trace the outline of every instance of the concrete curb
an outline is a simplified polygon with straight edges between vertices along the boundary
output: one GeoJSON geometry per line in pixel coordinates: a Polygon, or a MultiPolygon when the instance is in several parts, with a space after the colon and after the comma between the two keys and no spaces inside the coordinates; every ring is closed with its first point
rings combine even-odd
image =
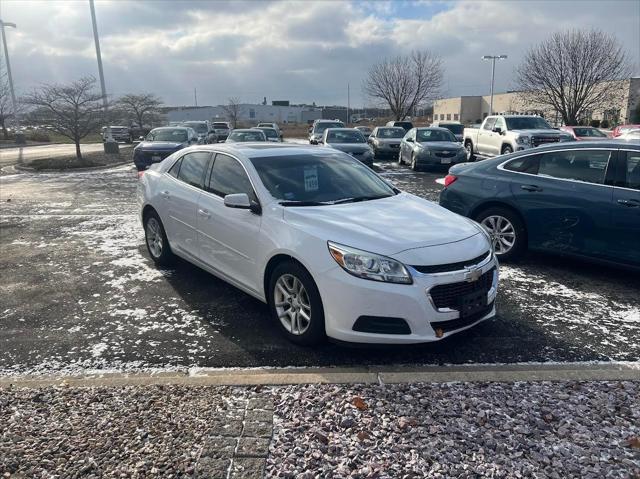
{"type": "Polygon", "coordinates": [[[320,368],[228,369],[200,368],[161,372],[103,373],[97,372],[85,375],[33,376],[0,376],[0,387],[43,387],[60,385],[78,387],[115,387],[131,385],[178,385],[241,386],[307,384],[394,384],[424,382],[519,382],[542,381],[614,381],[621,380],[640,381],[640,362],[632,363],[587,363],[488,365],[432,366],[404,367],[320,368]]]}
{"type": "Polygon", "coordinates": [[[133,160],[129,160],[107,165],[95,166],[79,168],[57,169],[42,169],[40,170],[33,168],[20,165],[9,165],[16,170],[20,172],[27,173],[66,173],[87,172],[99,170],[103,170],[125,165],[130,164],[133,168],[133,160]]]}

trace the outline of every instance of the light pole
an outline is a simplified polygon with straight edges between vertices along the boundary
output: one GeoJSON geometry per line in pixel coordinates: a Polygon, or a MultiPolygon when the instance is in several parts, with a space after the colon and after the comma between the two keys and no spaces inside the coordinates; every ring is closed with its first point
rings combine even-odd
{"type": "Polygon", "coordinates": [[[18,129],[19,123],[17,105],[14,88],[10,63],[5,31],[5,27],[17,28],[15,23],[4,22],[0,18],[0,27],[3,45],[4,49],[4,53],[11,96],[14,120],[16,131],[15,137],[16,144],[24,144],[24,135],[18,129]]]}
{"type": "Polygon", "coordinates": [[[496,60],[507,59],[507,55],[486,55],[481,58],[484,60],[491,60],[492,62],[491,90],[490,103],[490,108],[489,115],[493,115],[493,104],[494,90],[495,68],[495,64],[496,60]]]}
{"type": "Polygon", "coordinates": [[[107,136],[104,143],[104,147],[105,153],[119,153],[119,148],[117,142],[114,141],[109,123],[108,112],[108,107],[107,96],[104,77],[99,40],[95,11],[94,2],[93,0],[89,0],[93,29],[94,38],[97,58],[99,75],[103,100],[104,116],[107,123],[106,128],[106,134],[107,136]]]}

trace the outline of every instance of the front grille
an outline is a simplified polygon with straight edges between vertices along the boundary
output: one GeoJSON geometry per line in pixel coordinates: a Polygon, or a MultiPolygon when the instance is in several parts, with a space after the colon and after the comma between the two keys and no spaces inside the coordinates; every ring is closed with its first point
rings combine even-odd
{"type": "Polygon", "coordinates": [[[450,151],[446,150],[448,151],[437,151],[436,150],[435,155],[442,158],[450,158],[456,156],[457,152],[455,151],[450,151]]]}
{"type": "Polygon", "coordinates": [[[390,148],[397,149],[399,149],[400,145],[398,144],[390,144],[390,146],[389,144],[390,148]]]}
{"type": "Polygon", "coordinates": [[[439,329],[444,333],[457,330],[463,328],[472,324],[479,320],[483,317],[490,313],[493,307],[494,303],[492,301],[487,307],[480,311],[464,318],[460,319],[460,318],[451,320],[435,322],[430,323],[434,330],[439,329]]]}
{"type": "Polygon", "coordinates": [[[479,256],[465,261],[455,263],[434,265],[418,266],[410,266],[417,271],[424,274],[430,274],[435,273],[456,271],[464,269],[466,267],[478,264],[487,258],[491,251],[487,251],[479,256]]]}
{"type": "Polygon", "coordinates": [[[155,156],[159,156],[163,159],[167,157],[173,153],[173,151],[143,151],[143,154],[146,158],[151,159],[155,156]]]}
{"type": "Polygon", "coordinates": [[[365,316],[360,316],[356,321],[352,329],[355,331],[362,332],[380,334],[395,334],[402,335],[411,334],[411,329],[405,320],[401,318],[391,317],[365,316]]]}
{"type": "Polygon", "coordinates": [[[448,308],[456,310],[460,309],[460,298],[465,295],[482,291],[487,293],[491,288],[493,281],[493,274],[496,268],[491,268],[490,270],[481,275],[477,281],[469,282],[465,281],[461,282],[438,285],[432,288],[429,293],[437,309],[448,308]]]}
{"type": "Polygon", "coordinates": [[[532,146],[536,147],[545,144],[560,142],[560,137],[548,137],[534,136],[531,138],[532,146]]]}

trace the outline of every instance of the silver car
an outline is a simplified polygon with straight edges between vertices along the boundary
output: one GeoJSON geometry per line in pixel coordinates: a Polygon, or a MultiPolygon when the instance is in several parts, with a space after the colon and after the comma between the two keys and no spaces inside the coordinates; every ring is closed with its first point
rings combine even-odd
{"type": "Polygon", "coordinates": [[[324,145],[341,151],[347,153],[367,166],[372,167],[374,157],[372,151],[361,132],[353,128],[329,128],[324,131],[323,138],[319,141],[324,145]]]}
{"type": "Polygon", "coordinates": [[[371,146],[373,150],[375,158],[397,158],[399,154],[401,141],[407,131],[400,127],[376,127],[368,138],[368,142],[371,146]]]}
{"type": "Polygon", "coordinates": [[[399,162],[400,164],[409,163],[413,170],[439,166],[446,166],[447,170],[450,165],[466,162],[466,151],[463,145],[459,143],[453,133],[449,129],[437,127],[430,127],[428,128],[413,128],[406,134],[401,143],[399,162]]]}

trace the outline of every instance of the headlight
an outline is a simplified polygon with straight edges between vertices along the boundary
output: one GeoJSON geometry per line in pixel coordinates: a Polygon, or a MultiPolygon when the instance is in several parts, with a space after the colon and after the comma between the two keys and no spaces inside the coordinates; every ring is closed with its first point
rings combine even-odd
{"type": "Polygon", "coordinates": [[[334,260],[348,273],[361,278],[375,281],[405,284],[412,284],[412,280],[411,276],[403,264],[397,261],[387,257],[337,244],[328,241],[329,251],[334,260]]]}
{"type": "Polygon", "coordinates": [[[526,145],[530,143],[530,138],[527,136],[520,136],[516,138],[516,142],[519,144],[524,144],[526,145]]]}

